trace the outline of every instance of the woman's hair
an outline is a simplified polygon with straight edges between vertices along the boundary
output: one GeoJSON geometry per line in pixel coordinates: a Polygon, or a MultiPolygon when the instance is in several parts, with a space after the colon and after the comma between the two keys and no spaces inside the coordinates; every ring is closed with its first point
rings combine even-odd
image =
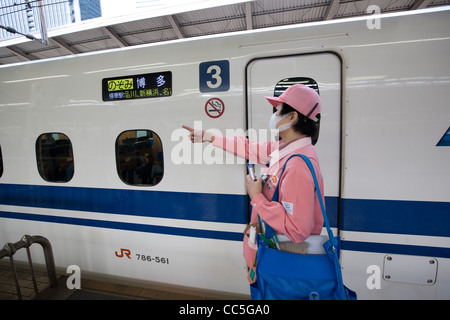
{"type": "MultiPolygon", "coordinates": [[[[318,131],[318,126],[316,122],[310,119],[302,114],[296,110],[291,106],[289,104],[283,103],[282,110],[281,108],[280,115],[283,115],[292,112],[296,112],[298,115],[298,119],[297,123],[292,126],[295,131],[306,135],[311,137],[315,137],[317,135],[318,131]]],[[[320,115],[319,113],[316,117],[320,120],[320,115]]]]}

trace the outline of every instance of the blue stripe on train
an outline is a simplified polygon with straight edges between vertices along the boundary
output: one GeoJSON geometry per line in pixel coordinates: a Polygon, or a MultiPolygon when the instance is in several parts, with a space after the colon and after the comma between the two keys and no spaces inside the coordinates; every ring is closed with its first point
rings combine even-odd
{"type": "Polygon", "coordinates": [[[243,195],[171,192],[159,191],[114,189],[71,187],[26,185],[0,184],[0,204],[9,205],[93,212],[177,219],[235,223],[247,223],[247,197],[243,195]]]}
{"type": "MultiPolygon", "coordinates": [[[[182,236],[235,241],[242,241],[243,236],[242,233],[219,231],[182,228],[139,224],[88,219],[83,219],[21,213],[5,212],[0,211],[0,217],[13,219],[54,223],[67,224],[81,226],[95,227],[140,232],[166,234],[177,236],[182,236]]],[[[341,241],[341,248],[343,250],[397,254],[414,255],[447,258],[450,258],[450,248],[445,248],[425,246],[419,246],[379,243],[375,243],[348,241],[341,241]]]]}
{"type": "Polygon", "coordinates": [[[183,228],[153,225],[149,225],[130,223],[78,218],[32,214],[9,212],[4,212],[0,211],[0,217],[12,219],[35,221],[83,226],[132,231],[139,232],[153,233],[192,237],[237,241],[242,241],[244,235],[240,232],[231,232],[210,230],[206,230],[183,228]]]}
{"type": "Polygon", "coordinates": [[[393,200],[342,199],[341,203],[340,230],[351,231],[382,233],[403,234],[450,237],[450,202],[401,201],[393,200]]]}
{"type": "MultiPolygon", "coordinates": [[[[248,220],[247,195],[217,194],[174,192],[143,190],[132,190],[51,186],[0,184],[0,204],[7,205],[56,209],[129,215],[164,218],[246,224],[248,220]]],[[[337,227],[338,197],[326,197],[326,205],[330,223],[333,227],[337,227]]]]}
{"type": "MultiPolygon", "coordinates": [[[[247,197],[243,195],[192,193],[110,189],[0,184],[0,204],[103,213],[167,218],[245,224],[247,220],[247,197]]],[[[450,237],[450,202],[443,202],[342,199],[341,205],[340,230],[351,231],[450,237]]],[[[239,233],[158,226],[85,219],[60,217],[20,213],[1,212],[0,216],[6,218],[40,221],[107,228],[195,237],[240,241],[243,236],[239,233]]],[[[386,250],[393,245],[377,245],[343,241],[343,249],[360,251],[363,247],[367,247],[364,251],[386,250]]],[[[326,197],[326,204],[331,226],[337,227],[338,197],[326,197]]],[[[428,247],[399,246],[395,248],[401,252],[415,252],[424,256],[428,247]]],[[[450,256],[447,249],[443,248],[434,254],[430,251],[430,256],[450,256]]]]}
{"type": "Polygon", "coordinates": [[[353,251],[370,252],[408,255],[425,256],[429,257],[450,258],[450,248],[435,247],[427,246],[406,245],[400,244],[376,243],[365,242],[349,241],[341,241],[341,249],[344,250],[353,251]]]}
{"type": "MultiPolygon", "coordinates": [[[[19,206],[103,213],[178,219],[247,224],[247,195],[212,194],[115,189],[28,185],[0,184],[0,204],[19,206]]],[[[66,224],[164,234],[192,237],[241,241],[243,237],[242,233],[170,227],[89,219],[60,217],[47,215],[10,212],[0,212],[0,217],[13,219],[66,224]]],[[[332,226],[337,226],[338,197],[328,197],[326,202],[332,226]]]]}
{"type": "MultiPolygon", "coordinates": [[[[393,200],[374,200],[352,199],[342,199],[340,223],[341,230],[349,231],[416,235],[450,237],[450,202],[399,201],[393,200]]],[[[397,254],[450,258],[450,248],[414,245],[379,243],[352,241],[342,241],[341,248],[343,250],[397,254]]],[[[381,235],[379,240],[383,240],[381,235]]]]}

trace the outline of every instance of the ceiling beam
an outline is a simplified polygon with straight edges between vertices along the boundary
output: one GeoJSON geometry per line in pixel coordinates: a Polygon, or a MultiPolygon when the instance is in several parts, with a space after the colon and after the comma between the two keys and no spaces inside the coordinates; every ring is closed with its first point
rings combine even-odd
{"type": "Polygon", "coordinates": [[[170,15],[165,17],[167,18],[167,19],[171,25],[174,32],[177,36],[180,39],[186,38],[182,31],[180,27],[179,21],[177,19],[174,15],[170,15]]]}
{"type": "Polygon", "coordinates": [[[332,0],[330,4],[329,4],[325,14],[324,20],[329,20],[333,19],[337,12],[339,7],[339,4],[340,0],[332,0]]]}
{"type": "Polygon", "coordinates": [[[37,59],[34,57],[13,46],[11,46],[5,47],[14,53],[14,54],[18,56],[20,60],[28,61],[35,60],[37,59]]]}
{"type": "Polygon", "coordinates": [[[410,10],[422,9],[427,7],[431,1],[432,0],[417,0],[411,8],[410,10]]]}
{"type": "Polygon", "coordinates": [[[105,33],[120,47],[127,47],[130,45],[123,39],[122,39],[116,31],[116,30],[111,27],[112,26],[108,26],[102,28],[105,33]]]}
{"type": "Polygon", "coordinates": [[[245,4],[246,20],[247,30],[252,30],[253,28],[252,10],[251,2],[246,2],[245,4]]]}
{"type": "Polygon", "coordinates": [[[59,38],[58,38],[54,37],[56,38],[51,38],[50,40],[57,45],[66,50],[69,55],[72,54],[76,54],[80,53],[77,49],[68,45],[63,41],[59,38]]]}

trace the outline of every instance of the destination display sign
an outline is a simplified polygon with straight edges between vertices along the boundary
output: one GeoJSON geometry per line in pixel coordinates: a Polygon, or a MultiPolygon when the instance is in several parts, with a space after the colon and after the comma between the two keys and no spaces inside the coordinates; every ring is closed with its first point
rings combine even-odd
{"type": "Polygon", "coordinates": [[[127,76],[111,78],[106,78],[102,80],[102,91],[103,101],[110,101],[136,99],[162,97],[167,97],[172,95],[172,73],[168,71],[164,72],[127,76]]]}

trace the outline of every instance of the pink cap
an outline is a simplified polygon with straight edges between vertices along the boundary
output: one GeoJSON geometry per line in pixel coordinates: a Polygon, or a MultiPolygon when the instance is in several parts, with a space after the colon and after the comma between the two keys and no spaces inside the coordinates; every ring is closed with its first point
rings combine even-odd
{"type": "Polygon", "coordinates": [[[273,107],[276,107],[278,103],[282,102],[287,104],[291,106],[302,114],[313,120],[317,114],[321,112],[321,105],[320,98],[317,92],[313,89],[307,86],[301,84],[297,84],[289,87],[283,94],[278,97],[266,97],[273,107]]]}

